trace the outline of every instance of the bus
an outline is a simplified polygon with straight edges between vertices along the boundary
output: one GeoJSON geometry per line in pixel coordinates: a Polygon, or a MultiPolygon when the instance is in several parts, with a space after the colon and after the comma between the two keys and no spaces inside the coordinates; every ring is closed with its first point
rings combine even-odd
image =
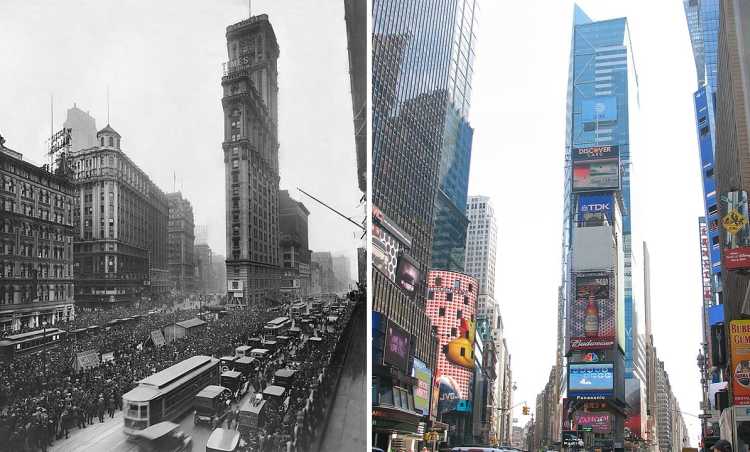
{"type": "Polygon", "coordinates": [[[56,347],[65,335],[65,331],[58,328],[48,328],[6,336],[3,340],[0,340],[0,359],[5,360],[10,360],[15,356],[34,353],[42,349],[47,348],[56,347]]]}
{"type": "Polygon", "coordinates": [[[124,432],[129,435],[163,421],[173,421],[191,407],[196,394],[208,385],[218,385],[220,381],[219,359],[208,356],[198,355],[187,359],[168,368],[139,381],[137,387],[123,395],[124,432]]]}
{"type": "Polygon", "coordinates": [[[270,333],[274,335],[278,335],[290,328],[292,324],[291,318],[287,317],[278,317],[268,322],[264,327],[264,331],[267,333],[270,333]]]}

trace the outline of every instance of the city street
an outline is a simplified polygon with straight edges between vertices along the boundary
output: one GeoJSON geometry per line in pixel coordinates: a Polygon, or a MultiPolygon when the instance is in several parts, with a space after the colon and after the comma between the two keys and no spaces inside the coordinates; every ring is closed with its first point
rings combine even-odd
{"type": "MultiPolygon", "coordinates": [[[[137,451],[137,446],[128,440],[128,436],[123,432],[123,412],[118,410],[113,418],[106,418],[104,423],[96,423],[83,429],[72,430],[69,439],[56,442],[49,450],[64,452],[93,451],[124,452],[137,451]]],[[[193,417],[194,410],[191,409],[182,416],[179,421],[181,430],[193,438],[193,451],[203,451],[211,432],[210,426],[203,424],[195,425],[193,417]]],[[[252,388],[241,400],[239,404],[233,404],[233,408],[240,405],[254,395],[252,388]]]]}

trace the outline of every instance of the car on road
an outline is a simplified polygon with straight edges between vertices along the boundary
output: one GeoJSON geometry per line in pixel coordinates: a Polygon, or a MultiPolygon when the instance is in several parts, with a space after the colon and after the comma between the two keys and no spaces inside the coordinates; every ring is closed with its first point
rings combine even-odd
{"type": "Polygon", "coordinates": [[[137,445],[139,452],[191,452],[193,443],[191,437],[180,430],[178,424],[167,421],[163,421],[136,432],[128,439],[137,445]]]}
{"type": "Polygon", "coordinates": [[[208,439],[206,446],[206,452],[238,452],[240,445],[240,433],[235,430],[219,428],[216,428],[211,434],[208,439]]]}
{"type": "Polygon", "coordinates": [[[203,422],[208,422],[213,429],[222,422],[231,410],[232,391],[226,387],[215,385],[208,385],[196,395],[193,404],[195,408],[194,423],[197,424],[203,422]]]}

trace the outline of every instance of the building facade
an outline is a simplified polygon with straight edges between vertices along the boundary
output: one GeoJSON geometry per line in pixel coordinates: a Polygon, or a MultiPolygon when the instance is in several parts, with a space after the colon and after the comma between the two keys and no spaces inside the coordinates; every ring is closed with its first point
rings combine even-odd
{"type": "Polygon", "coordinates": [[[213,255],[210,246],[206,243],[196,243],[194,246],[193,252],[195,268],[195,290],[199,293],[204,294],[209,293],[214,291],[212,284],[214,279],[213,264],[213,255]]]}
{"type": "Polygon", "coordinates": [[[179,293],[189,293],[195,289],[195,268],[194,249],[195,241],[193,208],[188,199],[183,197],[181,192],[167,194],[169,206],[169,224],[168,228],[169,248],[168,262],[170,275],[170,280],[172,288],[179,293]]]}
{"type": "Polygon", "coordinates": [[[76,197],[74,218],[75,234],[74,250],[75,266],[74,271],[76,304],[83,306],[111,306],[118,303],[137,301],[145,297],[158,298],[169,292],[168,251],[168,227],[169,207],[167,197],[150,179],[121,149],[121,136],[108,125],[97,133],[97,146],[70,153],[76,197]]]}
{"type": "Polygon", "coordinates": [[[625,396],[625,378],[637,378],[633,371],[633,327],[635,321],[631,274],[632,269],[630,183],[631,153],[631,131],[635,128],[638,89],[627,18],[593,21],[575,5],[567,98],[564,205],[561,295],[564,301],[565,342],[567,395],[570,405],[561,422],[563,426],[572,425],[579,413],[592,411],[595,404],[608,427],[585,433],[587,447],[624,448],[625,396]],[[588,401],[593,396],[575,384],[581,377],[572,377],[592,365],[585,360],[591,350],[610,363],[604,369],[612,386],[594,395],[606,402],[597,404],[588,401]]]}
{"type": "Polygon", "coordinates": [[[310,294],[311,288],[310,262],[311,256],[308,240],[308,220],[309,212],[303,203],[291,198],[287,190],[282,190],[279,194],[279,220],[280,238],[279,243],[282,262],[283,274],[281,285],[281,292],[295,297],[306,296],[310,294]]]}
{"type": "Polygon", "coordinates": [[[69,180],[23,160],[22,155],[4,146],[5,141],[0,135],[0,331],[16,331],[27,328],[41,328],[44,322],[51,324],[74,318],[73,239],[74,232],[73,225],[75,188],[69,180]]]}
{"type": "Polygon", "coordinates": [[[319,280],[320,289],[321,293],[332,293],[336,292],[336,279],[333,264],[333,258],[330,252],[312,252],[311,257],[311,261],[318,264],[319,280]]]}
{"type": "Polygon", "coordinates": [[[258,15],[229,26],[226,31],[228,57],[221,83],[223,91],[224,132],[223,153],[225,166],[227,279],[230,296],[237,302],[248,305],[267,299],[277,299],[280,293],[280,273],[278,210],[279,175],[278,162],[278,101],[277,63],[279,49],[273,28],[266,15],[258,15]]]}
{"type": "Polygon", "coordinates": [[[66,119],[62,127],[71,129],[71,138],[70,151],[78,151],[84,149],[91,148],[97,145],[97,130],[95,120],[88,111],[83,111],[74,103],[73,107],[68,109],[66,119]]]}
{"type": "Polygon", "coordinates": [[[456,272],[433,270],[428,273],[428,289],[426,311],[432,323],[434,333],[439,339],[435,377],[440,383],[440,400],[451,400],[451,403],[439,404],[438,409],[443,421],[450,426],[450,445],[457,445],[475,442],[475,431],[473,427],[473,405],[482,397],[476,393],[474,380],[477,372],[481,372],[482,364],[482,357],[479,352],[475,352],[477,339],[481,347],[481,338],[476,337],[476,304],[479,282],[471,276],[456,272]]]}
{"type": "Polygon", "coordinates": [[[367,190],[367,165],[366,146],[368,93],[367,92],[367,74],[366,65],[368,56],[367,51],[367,3],[359,0],[344,0],[344,5],[348,50],[349,70],[352,102],[356,152],[358,187],[364,194],[367,190]]]}
{"type": "Polygon", "coordinates": [[[495,300],[495,277],[497,242],[497,225],[493,207],[490,198],[485,196],[470,196],[466,204],[466,215],[470,221],[466,241],[465,271],[479,281],[479,295],[477,311],[477,319],[490,319],[490,329],[494,327],[495,319],[499,314],[495,300]]]}
{"type": "Polygon", "coordinates": [[[336,280],[337,292],[348,291],[352,283],[350,259],[347,256],[341,255],[332,257],[333,265],[333,269],[336,280]]]}

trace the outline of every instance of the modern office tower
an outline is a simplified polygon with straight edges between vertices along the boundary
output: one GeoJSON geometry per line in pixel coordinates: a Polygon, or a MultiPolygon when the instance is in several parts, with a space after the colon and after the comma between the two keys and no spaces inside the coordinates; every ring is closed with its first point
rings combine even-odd
{"type": "Polygon", "coordinates": [[[179,294],[194,290],[194,249],[195,240],[193,207],[187,198],[183,198],[181,192],[167,194],[169,206],[169,225],[168,229],[169,245],[169,254],[168,261],[171,285],[179,294]]]}
{"type": "Polygon", "coordinates": [[[22,159],[22,155],[5,146],[5,139],[0,135],[0,331],[15,331],[25,328],[41,328],[44,322],[51,324],[74,318],[73,241],[74,230],[73,225],[75,188],[67,178],[49,172],[22,159]]]}
{"type": "Polygon", "coordinates": [[[476,369],[481,367],[481,354],[475,351],[477,338],[475,313],[478,290],[478,281],[471,276],[456,272],[433,270],[428,275],[428,292],[426,304],[426,310],[440,343],[440,348],[437,354],[437,366],[435,374],[439,381],[441,402],[437,406],[443,422],[451,426],[449,436],[451,445],[472,443],[474,434],[472,427],[472,408],[476,398],[473,389],[476,369]],[[479,357],[479,366],[474,362],[479,357]]]}
{"type": "Polygon", "coordinates": [[[95,120],[89,113],[78,108],[75,102],[73,107],[68,109],[66,120],[62,127],[71,129],[71,142],[70,151],[76,151],[96,146],[97,142],[97,132],[95,120]]]}
{"type": "Polygon", "coordinates": [[[169,291],[168,250],[168,229],[169,207],[167,197],[133,161],[121,150],[121,135],[108,125],[97,133],[97,146],[70,153],[74,183],[76,187],[74,260],[75,294],[76,304],[87,306],[98,306],[137,301],[144,297],[161,297],[169,291]]]}
{"type": "Polygon", "coordinates": [[[283,274],[281,284],[281,291],[296,297],[310,295],[310,261],[311,255],[308,242],[308,220],[309,212],[303,203],[290,197],[287,189],[279,192],[279,229],[280,233],[279,242],[283,274]]]}
{"type": "Polygon", "coordinates": [[[347,36],[350,78],[356,151],[358,185],[363,194],[367,189],[367,178],[366,138],[367,128],[367,72],[366,68],[367,56],[367,2],[363,0],[344,0],[346,29],[347,36]]]}
{"type": "Polygon", "coordinates": [[[567,373],[567,397],[571,406],[563,414],[562,424],[567,425],[579,413],[598,409],[607,420],[607,431],[581,433],[588,447],[624,448],[625,394],[625,378],[634,378],[632,359],[633,337],[625,332],[633,330],[634,316],[631,274],[630,137],[637,106],[637,79],[631,50],[627,20],[623,18],[593,22],[576,5],[570,61],[566,124],[564,224],[563,230],[562,289],[565,305],[567,373]],[[587,391],[581,377],[593,369],[604,377],[597,391],[587,391]],[[590,361],[591,352],[597,355],[600,365],[590,361]],[[593,398],[603,399],[595,406],[589,401],[593,398]]]}
{"type": "Polygon", "coordinates": [[[250,305],[269,298],[274,299],[279,297],[280,275],[278,212],[279,172],[278,165],[278,105],[277,62],[279,50],[274,32],[267,15],[258,15],[229,26],[226,30],[228,61],[224,66],[224,75],[221,82],[223,91],[224,132],[223,153],[225,163],[227,279],[230,296],[235,302],[250,305]]]}
{"type": "MultiPolygon", "coordinates": [[[[440,183],[440,166],[443,150],[458,138],[459,124],[468,116],[475,43],[473,33],[477,10],[474,0],[419,0],[408,2],[396,0],[375,0],[372,5],[372,116],[373,289],[373,445],[386,449],[406,435],[414,435],[423,419],[429,428],[444,429],[431,409],[426,413],[408,407],[401,411],[387,395],[397,386],[412,394],[415,382],[411,375],[415,365],[432,373],[436,370],[437,339],[425,311],[425,279],[431,264],[435,210],[440,183]],[[394,365],[378,359],[390,334],[405,334],[409,347],[409,353],[405,363],[394,365]],[[396,427],[389,421],[395,412],[409,420],[396,427]]],[[[465,204],[456,204],[462,217],[465,204]]]]}
{"type": "Polygon", "coordinates": [[[495,328],[494,324],[498,314],[494,295],[497,240],[497,225],[493,206],[489,197],[483,196],[470,196],[466,204],[466,215],[470,221],[466,241],[465,272],[479,280],[479,293],[477,313],[477,319],[489,319],[489,329],[495,328]]]}

